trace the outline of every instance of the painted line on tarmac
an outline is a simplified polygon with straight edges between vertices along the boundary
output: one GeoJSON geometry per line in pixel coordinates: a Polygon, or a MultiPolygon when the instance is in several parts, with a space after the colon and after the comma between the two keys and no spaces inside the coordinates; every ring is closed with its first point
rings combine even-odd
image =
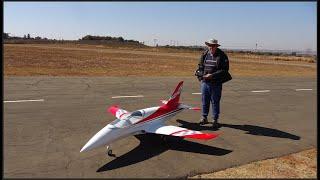
{"type": "Polygon", "coordinates": [[[196,95],[201,94],[203,93],[201,93],[191,93],[194,94],[198,94],[196,95]]]}
{"type": "Polygon", "coordinates": [[[314,89],[294,89],[297,91],[309,91],[314,89]]]}
{"type": "MultiPolygon", "coordinates": [[[[139,95],[135,96],[115,96],[111,98],[120,98],[135,97],[145,97],[142,95],[139,95]]],[[[257,93],[264,93],[272,91],[270,90],[255,90],[250,92],[257,93]]],[[[314,89],[294,89],[297,91],[309,91],[314,89]]],[[[190,94],[196,95],[200,95],[203,93],[192,93],[190,94]]]]}
{"type": "Polygon", "coordinates": [[[250,92],[259,93],[270,92],[270,90],[254,90],[256,91],[252,91],[250,92]]]}
{"type": "Polygon", "coordinates": [[[32,100],[17,100],[7,101],[3,101],[4,103],[8,103],[21,102],[42,102],[45,100],[43,99],[36,99],[32,100]]]}
{"type": "Polygon", "coordinates": [[[142,95],[138,95],[134,96],[114,96],[110,98],[128,98],[141,97],[145,97],[142,95]]]}
{"type": "MultiPolygon", "coordinates": [[[[250,91],[254,93],[260,93],[269,92],[272,90],[253,90],[255,91],[250,91]]],[[[295,89],[295,91],[310,91],[314,89],[312,89],[295,89]]],[[[197,95],[198,94],[202,94],[200,93],[193,93],[191,94],[197,95]]]]}

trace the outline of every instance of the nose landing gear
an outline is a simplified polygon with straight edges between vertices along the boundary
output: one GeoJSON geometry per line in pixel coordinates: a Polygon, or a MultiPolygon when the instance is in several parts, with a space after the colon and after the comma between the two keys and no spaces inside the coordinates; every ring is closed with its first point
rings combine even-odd
{"type": "Polygon", "coordinates": [[[107,155],[111,157],[116,157],[116,155],[112,153],[112,150],[110,146],[107,146],[107,155]]]}

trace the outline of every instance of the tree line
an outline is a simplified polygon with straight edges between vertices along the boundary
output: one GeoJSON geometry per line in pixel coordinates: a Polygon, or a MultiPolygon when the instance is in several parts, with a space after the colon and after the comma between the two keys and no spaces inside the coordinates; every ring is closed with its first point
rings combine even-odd
{"type": "MultiPolygon", "coordinates": [[[[82,42],[82,41],[89,42],[87,41],[91,42],[112,43],[126,43],[135,44],[139,44],[143,45],[145,43],[134,40],[127,40],[122,37],[101,36],[97,36],[87,35],[77,40],[60,40],[58,41],[63,41],[82,42]]],[[[23,37],[15,36],[10,36],[10,33],[7,33],[3,32],[3,39],[6,40],[32,40],[51,41],[57,41],[56,39],[51,39],[44,37],[37,36],[35,37],[31,37],[31,35],[29,34],[24,35],[23,37]]]]}
{"type": "Polygon", "coordinates": [[[136,43],[140,43],[139,41],[133,40],[127,40],[122,37],[118,37],[104,36],[97,36],[87,35],[78,40],[92,40],[105,41],[120,42],[125,42],[136,43]]]}
{"type": "Polygon", "coordinates": [[[36,40],[50,40],[52,39],[44,38],[40,37],[40,36],[33,37],[32,38],[30,34],[25,35],[22,37],[16,36],[12,36],[8,35],[11,33],[5,33],[4,31],[3,36],[3,37],[6,41],[6,39],[18,40],[25,39],[33,40],[31,39],[36,40]]]}

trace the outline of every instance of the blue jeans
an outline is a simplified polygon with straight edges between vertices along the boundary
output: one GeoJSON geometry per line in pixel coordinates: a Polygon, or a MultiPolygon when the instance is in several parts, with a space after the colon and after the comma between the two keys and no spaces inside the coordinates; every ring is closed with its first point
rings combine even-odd
{"type": "Polygon", "coordinates": [[[205,117],[207,117],[209,113],[210,105],[210,101],[212,104],[212,116],[214,120],[217,120],[219,118],[220,110],[220,102],[222,91],[222,84],[212,84],[211,82],[207,82],[203,81],[201,83],[202,102],[202,115],[205,117]]]}

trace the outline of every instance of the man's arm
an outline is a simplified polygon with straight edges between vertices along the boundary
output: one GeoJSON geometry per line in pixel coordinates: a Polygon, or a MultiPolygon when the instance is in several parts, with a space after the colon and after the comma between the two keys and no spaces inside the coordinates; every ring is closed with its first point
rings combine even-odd
{"type": "Polygon", "coordinates": [[[198,64],[198,69],[202,69],[203,71],[204,65],[203,67],[204,59],[208,51],[207,49],[205,52],[204,51],[200,57],[198,64]]]}
{"type": "Polygon", "coordinates": [[[198,67],[196,71],[195,70],[195,75],[196,75],[199,81],[201,81],[203,78],[203,73],[204,69],[203,62],[204,64],[204,59],[207,53],[207,51],[203,52],[201,55],[198,63],[198,67]]]}

